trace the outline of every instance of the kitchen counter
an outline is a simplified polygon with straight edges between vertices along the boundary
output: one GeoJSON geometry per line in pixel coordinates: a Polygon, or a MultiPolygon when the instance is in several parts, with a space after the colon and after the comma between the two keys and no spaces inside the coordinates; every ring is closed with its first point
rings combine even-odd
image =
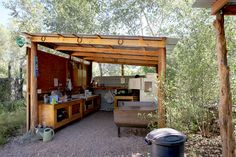
{"type": "Polygon", "coordinates": [[[109,90],[122,89],[128,89],[128,87],[120,86],[96,86],[98,87],[93,87],[94,90],[109,90]]]}
{"type": "Polygon", "coordinates": [[[84,100],[82,99],[76,99],[74,100],[73,100],[56,104],[52,105],[53,104],[39,104],[39,123],[45,125],[52,127],[55,129],[64,125],[72,121],[79,119],[83,117],[83,108],[84,100]]]}
{"type": "Polygon", "coordinates": [[[73,121],[83,118],[83,116],[88,114],[100,108],[100,96],[96,95],[93,95],[86,98],[74,98],[68,101],[55,104],[54,105],[42,102],[43,101],[39,102],[39,123],[45,125],[49,126],[55,129],[60,127],[73,121]]]}

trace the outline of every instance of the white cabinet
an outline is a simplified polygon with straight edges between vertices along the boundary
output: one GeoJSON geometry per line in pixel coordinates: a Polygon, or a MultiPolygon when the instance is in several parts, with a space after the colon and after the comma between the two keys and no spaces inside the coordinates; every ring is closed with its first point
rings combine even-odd
{"type": "Polygon", "coordinates": [[[129,81],[129,89],[135,89],[140,90],[140,101],[151,102],[157,102],[157,79],[156,75],[151,75],[151,78],[150,76],[146,78],[130,78],[129,81]]]}
{"type": "Polygon", "coordinates": [[[130,78],[129,81],[129,89],[136,89],[140,90],[141,88],[141,78],[130,78]]]}
{"type": "Polygon", "coordinates": [[[157,102],[157,79],[149,78],[143,78],[141,82],[140,97],[140,101],[151,102],[157,102]]]}

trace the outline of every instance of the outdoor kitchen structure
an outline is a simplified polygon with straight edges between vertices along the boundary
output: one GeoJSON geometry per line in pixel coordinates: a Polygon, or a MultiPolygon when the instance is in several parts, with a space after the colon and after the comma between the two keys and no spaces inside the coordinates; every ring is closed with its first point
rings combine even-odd
{"type": "MultiPolygon", "coordinates": [[[[165,127],[165,109],[162,102],[164,95],[162,90],[162,86],[165,80],[166,66],[166,54],[172,51],[178,39],[162,37],[130,36],[88,35],[62,34],[39,34],[23,33],[31,45],[27,48],[28,63],[27,66],[27,126],[28,130],[33,129],[39,124],[50,126],[56,129],[73,121],[80,119],[89,114],[100,109],[102,96],[98,91],[109,90],[116,90],[117,94],[114,98],[113,106],[115,111],[119,106],[119,101],[133,101],[134,104],[143,104],[141,100],[146,102],[150,100],[155,102],[158,108],[158,123],[159,127],[165,127]],[[156,68],[156,74],[148,74],[139,78],[132,76],[113,77],[113,80],[118,80],[123,85],[109,85],[105,84],[112,78],[99,78],[101,83],[102,79],[105,83],[98,84],[96,78],[92,78],[92,66],[93,62],[126,65],[148,66],[156,68]],[[144,95],[148,92],[152,92],[152,96],[144,95]],[[140,92],[135,95],[133,90],[137,90],[140,92]],[[130,95],[125,92],[129,90],[130,95]]],[[[122,74],[124,74],[124,68],[122,68],[122,74]]]]}

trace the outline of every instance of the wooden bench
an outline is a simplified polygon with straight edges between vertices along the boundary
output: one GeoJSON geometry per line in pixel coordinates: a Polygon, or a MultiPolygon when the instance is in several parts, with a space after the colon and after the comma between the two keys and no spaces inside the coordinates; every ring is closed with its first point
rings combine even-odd
{"type": "Polygon", "coordinates": [[[127,107],[119,107],[115,109],[114,110],[114,122],[118,128],[118,137],[120,137],[120,127],[130,127],[145,128],[148,126],[149,122],[149,121],[145,119],[138,116],[139,112],[141,114],[146,114],[153,113],[156,109],[153,107],[146,107],[134,106],[131,106],[127,107]]]}

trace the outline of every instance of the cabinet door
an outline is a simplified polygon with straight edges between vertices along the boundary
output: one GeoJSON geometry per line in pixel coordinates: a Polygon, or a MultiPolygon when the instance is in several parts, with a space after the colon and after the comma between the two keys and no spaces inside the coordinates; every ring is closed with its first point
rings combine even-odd
{"type": "Polygon", "coordinates": [[[101,100],[100,97],[96,97],[95,99],[94,97],[94,106],[95,110],[99,109],[100,107],[101,100]]]}
{"type": "Polygon", "coordinates": [[[70,115],[71,113],[70,117],[72,121],[73,120],[80,118],[82,113],[81,112],[81,103],[75,103],[77,104],[72,104],[71,106],[71,110],[70,115]]]}

